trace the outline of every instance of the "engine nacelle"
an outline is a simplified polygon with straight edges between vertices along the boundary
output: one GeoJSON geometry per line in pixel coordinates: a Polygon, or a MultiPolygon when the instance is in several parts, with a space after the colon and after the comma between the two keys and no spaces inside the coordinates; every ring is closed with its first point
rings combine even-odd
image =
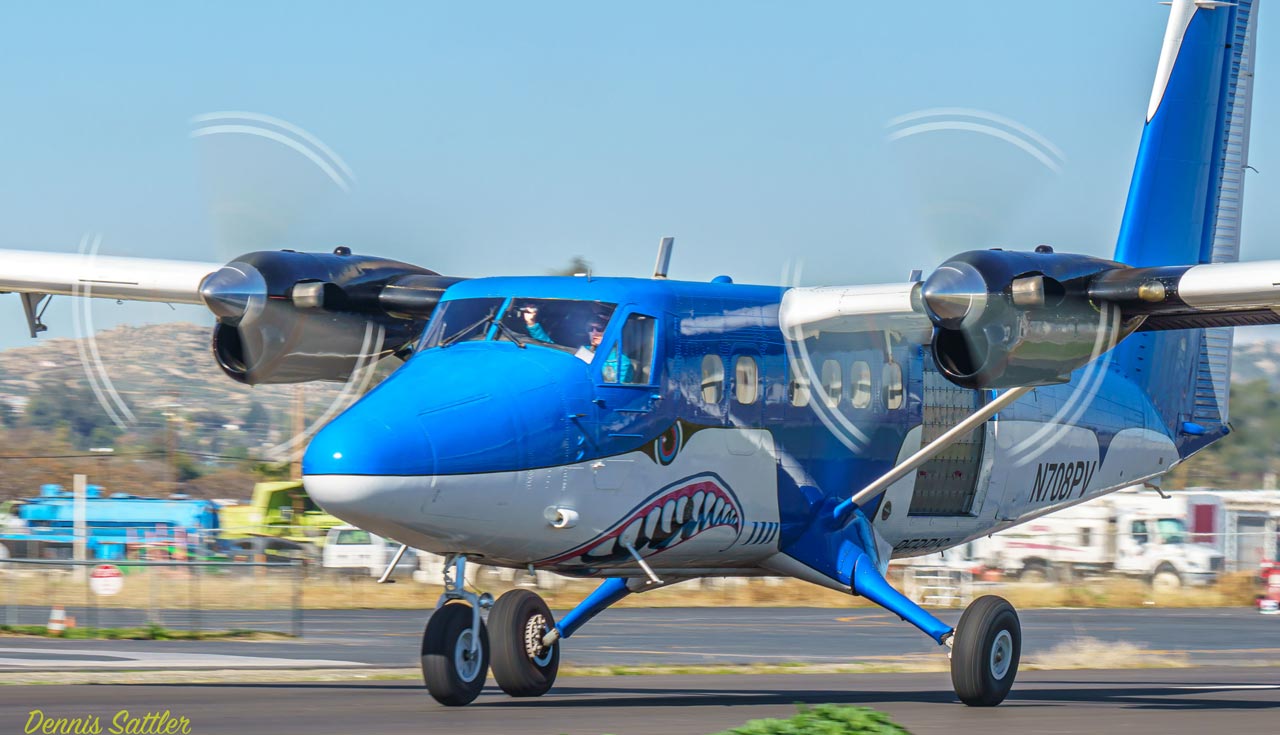
{"type": "Polygon", "coordinates": [[[949,260],[932,273],[920,289],[920,299],[935,328],[931,347],[938,370],[956,385],[978,389],[994,389],[1066,382],[1071,372],[1110,349],[1140,324],[1140,319],[1124,321],[1118,308],[1106,302],[1093,302],[1088,295],[1089,285],[1099,274],[1128,267],[1118,263],[1083,255],[1057,254],[1043,246],[1035,252],[991,250],[965,252],[949,260]]]}
{"type": "Polygon", "coordinates": [[[315,380],[344,381],[360,366],[401,350],[420,334],[434,303],[418,303],[418,313],[406,314],[402,309],[390,310],[378,300],[389,285],[411,278],[417,286],[438,279],[443,283],[434,293],[442,293],[444,285],[451,281],[423,268],[381,258],[353,255],[341,248],[333,254],[284,251],[256,252],[241,256],[207,278],[201,287],[202,298],[218,319],[211,343],[216,362],[233,379],[248,384],[309,382],[315,380]]]}

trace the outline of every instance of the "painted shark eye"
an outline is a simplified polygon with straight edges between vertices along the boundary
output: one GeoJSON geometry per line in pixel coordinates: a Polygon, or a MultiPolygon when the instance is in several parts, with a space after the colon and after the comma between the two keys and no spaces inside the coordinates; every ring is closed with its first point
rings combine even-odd
{"type": "Polygon", "coordinates": [[[683,432],[678,422],[673,424],[655,441],[655,454],[662,466],[669,465],[676,457],[683,443],[683,432]]]}

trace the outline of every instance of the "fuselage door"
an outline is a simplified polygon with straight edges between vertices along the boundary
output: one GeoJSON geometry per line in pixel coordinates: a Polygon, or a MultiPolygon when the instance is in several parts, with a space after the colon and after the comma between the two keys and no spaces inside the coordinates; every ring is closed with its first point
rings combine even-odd
{"type": "Polygon", "coordinates": [[[661,362],[658,358],[660,320],[650,314],[620,309],[596,350],[597,354],[592,363],[592,372],[595,379],[595,406],[598,444],[607,455],[620,451],[652,433],[653,414],[661,398],[661,362]]]}

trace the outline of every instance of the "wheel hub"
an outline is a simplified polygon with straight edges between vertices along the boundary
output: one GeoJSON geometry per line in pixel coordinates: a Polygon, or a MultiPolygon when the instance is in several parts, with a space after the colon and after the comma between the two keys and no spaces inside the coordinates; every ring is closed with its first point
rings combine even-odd
{"type": "Polygon", "coordinates": [[[542,644],[543,638],[548,631],[547,620],[543,614],[538,613],[529,617],[524,626],[524,641],[526,654],[538,666],[545,666],[550,662],[552,649],[542,644]]]}
{"type": "Polygon", "coordinates": [[[455,645],[454,664],[459,678],[465,682],[473,682],[480,672],[481,653],[478,646],[474,645],[474,636],[472,631],[469,629],[462,632],[459,636],[455,645]]]}
{"type": "Polygon", "coordinates": [[[992,676],[997,680],[1003,679],[1009,671],[1013,653],[1013,641],[1009,630],[1000,630],[992,644],[989,663],[992,676]]]}

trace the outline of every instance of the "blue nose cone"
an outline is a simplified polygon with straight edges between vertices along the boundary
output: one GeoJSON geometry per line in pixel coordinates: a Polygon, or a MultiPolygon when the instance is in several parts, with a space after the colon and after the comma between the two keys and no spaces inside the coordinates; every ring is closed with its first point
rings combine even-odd
{"type": "Polygon", "coordinates": [[[428,476],[516,470],[570,463],[579,456],[586,436],[572,413],[591,397],[587,365],[571,355],[540,348],[521,349],[512,344],[476,343],[433,349],[417,355],[365,397],[325,426],[313,439],[303,459],[304,475],[428,476]]]}

